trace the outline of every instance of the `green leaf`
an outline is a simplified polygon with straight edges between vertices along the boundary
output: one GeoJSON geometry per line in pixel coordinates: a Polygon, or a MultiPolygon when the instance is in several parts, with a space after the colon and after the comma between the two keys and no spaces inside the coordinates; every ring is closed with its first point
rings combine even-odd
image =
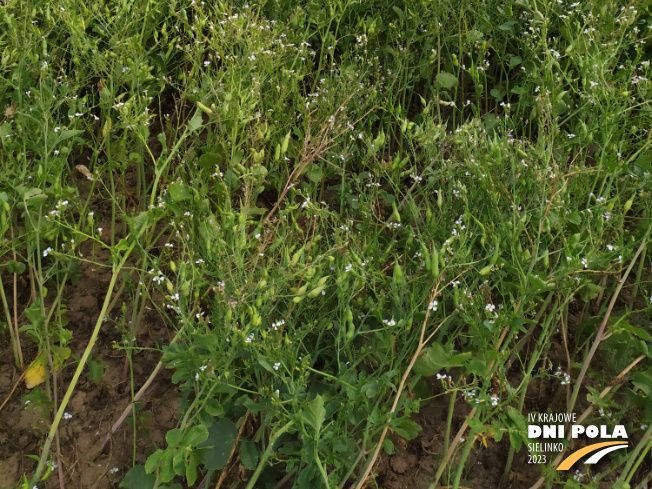
{"type": "Polygon", "coordinates": [[[303,418],[307,424],[308,424],[314,429],[316,433],[319,433],[325,417],[324,401],[321,395],[317,395],[306,407],[306,408],[303,412],[303,418]]]}
{"type": "Polygon", "coordinates": [[[222,162],[222,158],[221,154],[213,153],[205,153],[198,158],[198,163],[201,168],[214,170],[214,168],[222,162]]]}
{"type": "Polygon", "coordinates": [[[258,362],[264,369],[273,374],[275,373],[275,371],[272,366],[264,357],[260,356],[257,359],[258,362]]]}
{"type": "Polygon", "coordinates": [[[174,447],[178,446],[183,438],[183,431],[178,428],[169,430],[166,434],[166,441],[170,447],[174,447]]]}
{"type": "Polygon", "coordinates": [[[520,431],[527,432],[527,423],[525,418],[522,413],[512,406],[506,406],[505,410],[507,414],[515,424],[520,431]]]}
{"type": "Polygon", "coordinates": [[[136,465],[128,471],[119,485],[119,489],[153,489],[156,480],[155,476],[147,473],[145,467],[141,465],[136,465]]]}
{"type": "Polygon", "coordinates": [[[149,474],[153,473],[156,469],[164,453],[164,450],[158,449],[151,455],[147,458],[145,466],[145,471],[149,474]]]}
{"type": "MultiPolygon", "coordinates": [[[[509,68],[512,69],[522,62],[522,60],[520,56],[512,56],[509,62],[509,68]]],[[[513,89],[512,92],[514,91],[513,89]]]]}
{"type": "Polygon", "coordinates": [[[188,124],[188,128],[190,132],[193,132],[198,129],[203,125],[203,119],[201,110],[198,109],[188,124]]]}
{"type": "Polygon", "coordinates": [[[207,400],[204,406],[205,411],[210,415],[214,417],[220,417],[224,415],[225,411],[223,407],[216,399],[212,398],[207,400]]]}
{"type": "Polygon", "coordinates": [[[323,178],[323,170],[321,166],[313,162],[308,168],[306,174],[310,181],[314,183],[320,182],[323,178]]]}
{"type": "Polygon", "coordinates": [[[164,451],[159,464],[159,472],[158,472],[160,480],[165,483],[172,481],[175,475],[173,468],[173,459],[175,451],[171,449],[164,451]]]}
{"type": "Polygon", "coordinates": [[[600,294],[603,289],[602,287],[596,284],[590,283],[586,283],[580,290],[580,296],[584,302],[588,302],[596,298],[600,294]]]}
{"type": "Polygon", "coordinates": [[[254,470],[258,464],[259,456],[258,450],[255,443],[250,440],[243,440],[241,444],[241,461],[244,468],[248,470],[254,470]]]}
{"type": "Polygon", "coordinates": [[[84,130],[64,130],[59,132],[59,134],[57,138],[51,147],[55,148],[63,141],[70,138],[80,135],[84,133],[84,130]]]}
{"type": "Polygon", "coordinates": [[[15,261],[13,260],[9,260],[6,265],[8,272],[11,273],[21,274],[25,271],[26,267],[25,263],[15,261]]]}
{"type": "Polygon", "coordinates": [[[439,85],[444,88],[451,88],[457,85],[458,81],[457,77],[449,73],[445,72],[441,72],[436,75],[436,80],[439,85]]]}
{"type": "Polygon", "coordinates": [[[207,439],[197,447],[207,449],[199,452],[200,457],[200,462],[209,470],[220,470],[224,468],[235,442],[237,435],[237,426],[229,419],[223,419],[212,425],[208,430],[209,434],[207,439]]]}
{"type": "Polygon", "coordinates": [[[463,365],[473,354],[470,352],[454,355],[454,350],[438,343],[434,343],[430,347],[426,348],[423,354],[416,361],[414,367],[414,371],[419,374],[425,376],[430,376],[435,374],[441,370],[463,365]]]}
{"type": "Polygon", "coordinates": [[[185,472],[188,486],[192,486],[196,482],[197,478],[197,458],[195,454],[191,452],[189,455],[186,466],[186,470],[185,472]]]}
{"type": "Polygon", "coordinates": [[[517,22],[512,20],[504,23],[497,27],[500,29],[504,31],[512,31],[515,24],[516,26],[517,22]]]}
{"type": "Polygon", "coordinates": [[[242,161],[244,157],[244,152],[240,150],[238,150],[233,153],[231,160],[231,165],[236,165],[242,162],[242,161]]]}
{"type": "Polygon", "coordinates": [[[225,181],[227,185],[230,190],[234,190],[238,188],[238,177],[235,173],[235,172],[230,169],[228,170],[227,170],[224,176],[225,181]]]}
{"type": "Polygon", "coordinates": [[[169,185],[168,189],[170,197],[173,202],[178,202],[192,199],[192,190],[190,187],[178,182],[175,182],[169,185]]]}
{"type": "Polygon", "coordinates": [[[186,456],[187,450],[184,448],[178,448],[174,450],[173,461],[173,469],[175,474],[180,476],[185,474],[186,456]]]}
{"type": "Polygon", "coordinates": [[[182,440],[180,444],[185,447],[193,447],[197,446],[203,442],[207,439],[209,435],[208,430],[205,426],[200,424],[192,427],[185,435],[182,440]]]}
{"type": "Polygon", "coordinates": [[[379,382],[375,379],[371,379],[360,388],[361,392],[365,394],[368,398],[372,398],[376,397],[379,391],[379,382]]]}
{"type": "Polygon", "coordinates": [[[404,418],[392,420],[391,427],[398,435],[407,440],[411,440],[416,438],[422,429],[420,425],[413,421],[408,418],[404,417],[404,418]]]}

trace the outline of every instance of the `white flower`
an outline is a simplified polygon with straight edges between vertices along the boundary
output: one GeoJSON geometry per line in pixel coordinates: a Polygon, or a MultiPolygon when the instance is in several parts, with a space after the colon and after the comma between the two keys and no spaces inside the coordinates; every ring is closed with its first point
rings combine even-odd
{"type": "Polygon", "coordinates": [[[486,304],[485,309],[489,312],[493,312],[495,309],[496,308],[495,305],[491,304],[486,304]]]}
{"type": "Polygon", "coordinates": [[[278,371],[281,364],[279,363],[281,362],[276,362],[273,367],[274,369],[274,370],[278,371]]]}
{"type": "Polygon", "coordinates": [[[607,212],[603,213],[603,216],[606,221],[609,221],[611,217],[611,216],[610,212],[607,212]]]}
{"type": "Polygon", "coordinates": [[[63,417],[64,419],[68,420],[72,418],[73,417],[70,413],[66,412],[64,412],[63,417]]]}
{"type": "Polygon", "coordinates": [[[433,311],[437,311],[438,301],[434,300],[429,305],[428,309],[433,311]]]}
{"type": "Polygon", "coordinates": [[[50,247],[49,247],[43,251],[43,257],[47,257],[50,252],[52,252],[52,248],[50,247]]]}
{"type": "Polygon", "coordinates": [[[348,264],[345,268],[345,272],[350,272],[352,269],[352,264],[348,264]]]}

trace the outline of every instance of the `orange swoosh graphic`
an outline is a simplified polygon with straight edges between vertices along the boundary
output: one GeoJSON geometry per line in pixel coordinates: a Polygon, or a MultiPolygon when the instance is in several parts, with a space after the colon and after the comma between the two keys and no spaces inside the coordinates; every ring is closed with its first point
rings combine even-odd
{"type": "Polygon", "coordinates": [[[617,441],[612,442],[603,442],[590,445],[578,450],[574,452],[570,455],[558,466],[556,470],[566,470],[570,469],[573,465],[575,463],[584,456],[590,453],[600,449],[604,447],[616,445],[627,445],[627,442],[617,441]]]}

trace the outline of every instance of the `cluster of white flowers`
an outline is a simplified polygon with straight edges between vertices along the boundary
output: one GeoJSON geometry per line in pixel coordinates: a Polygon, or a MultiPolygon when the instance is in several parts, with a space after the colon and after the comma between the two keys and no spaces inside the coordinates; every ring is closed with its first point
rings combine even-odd
{"type": "Polygon", "coordinates": [[[387,326],[392,327],[396,325],[396,322],[393,316],[390,320],[386,319],[383,319],[382,322],[387,326]]]}
{"type": "Polygon", "coordinates": [[[274,331],[278,331],[279,327],[283,326],[285,324],[285,320],[281,319],[277,321],[273,323],[272,323],[271,327],[274,331]]]}
{"type": "Polygon", "coordinates": [[[559,377],[563,380],[561,380],[561,385],[567,385],[571,383],[571,378],[569,374],[564,372],[563,371],[559,365],[554,375],[559,377]]]}

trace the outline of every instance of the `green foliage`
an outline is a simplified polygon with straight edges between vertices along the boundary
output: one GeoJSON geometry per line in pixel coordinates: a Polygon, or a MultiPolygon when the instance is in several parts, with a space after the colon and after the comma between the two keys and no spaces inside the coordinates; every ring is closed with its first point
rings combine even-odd
{"type": "MultiPolygon", "coordinates": [[[[70,344],[74,329],[67,324],[65,292],[92,265],[113,266],[131,253],[116,344],[131,361],[139,349],[135,328],[146,309],[155,309],[176,332],[176,341],[161,348],[163,361],[182,395],[180,426],[167,432],[166,443],[126,475],[120,487],[171,487],[183,480],[189,486],[226,468],[232,450],[253,480],[292,472],[294,487],[345,487],[355,481],[388,424],[391,435],[411,441],[421,430],[411,417],[431,395],[421,377],[437,376],[443,393],[460,395],[478,414],[468,422],[479,438],[499,441],[506,432],[515,451],[526,443],[524,398],[533,383],[544,383],[563,400],[564,375],[579,371],[618,282],[650,228],[652,181],[649,7],[606,2],[449,2],[256,1],[249,2],[139,1],[49,5],[31,1],[10,3],[0,11],[0,139],[0,208],[2,296],[16,361],[20,334],[49,355],[70,344]],[[36,298],[24,311],[24,324],[13,328],[5,288],[13,274],[34,281],[36,298]],[[422,329],[428,341],[401,391],[398,386],[420,343],[422,329]]],[[[642,253],[610,320],[597,354],[616,361],[592,360],[587,400],[631,425],[650,422],[650,252],[642,253]],[[642,355],[623,390],[601,397],[602,388],[642,355]]],[[[97,383],[104,372],[100,361],[89,360],[89,375],[97,383]]],[[[388,437],[381,444],[388,454],[398,449],[388,437]]]]}

